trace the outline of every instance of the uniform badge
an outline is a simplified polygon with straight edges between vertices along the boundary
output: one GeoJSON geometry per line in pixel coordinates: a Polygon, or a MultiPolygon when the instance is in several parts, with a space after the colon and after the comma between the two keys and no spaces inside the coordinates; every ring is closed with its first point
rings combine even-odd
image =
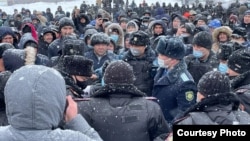
{"type": "Polygon", "coordinates": [[[188,101],[192,101],[194,99],[194,95],[193,91],[187,91],[185,94],[187,102],[188,101]]]}
{"type": "Polygon", "coordinates": [[[137,41],[138,40],[137,37],[134,37],[134,41],[137,41]]]}

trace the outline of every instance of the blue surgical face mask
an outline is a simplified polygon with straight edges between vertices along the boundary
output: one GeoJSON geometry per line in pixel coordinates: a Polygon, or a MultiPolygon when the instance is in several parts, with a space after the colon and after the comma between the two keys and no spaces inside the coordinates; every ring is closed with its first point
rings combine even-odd
{"type": "Polygon", "coordinates": [[[141,53],[138,49],[134,48],[130,48],[130,50],[133,56],[140,56],[141,54],[141,53]]]}
{"type": "Polygon", "coordinates": [[[108,53],[114,53],[114,51],[112,50],[107,50],[108,53]]]}
{"type": "Polygon", "coordinates": [[[113,35],[110,35],[110,39],[111,37],[115,42],[116,44],[119,38],[119,36],[115,34],[111,34],[113,35]]]}
{"type": "Polygon", "coordinates": [[[163,59],[158,58],[158,64],[160,68],[166,68],[165,64],[163,59]]]}
{"type": "Polygon", "coordinates": [[[221,63],[219,65],[219,71],[223,73],[226,73],[228,69],[228,68],[227,64],[221,63]]]}
{"type": "Polygon", "coordinates": [[[194,57],[199,58],[200,58],[204,55],[203,54],[201,51],[193,50],[193,53],[194,57]]]}

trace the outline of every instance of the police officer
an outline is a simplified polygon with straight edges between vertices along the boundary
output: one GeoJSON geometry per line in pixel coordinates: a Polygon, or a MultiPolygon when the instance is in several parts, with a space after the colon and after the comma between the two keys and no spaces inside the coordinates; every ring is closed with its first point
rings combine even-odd
{"type": "Polygon", "coordinates": [[[156,49],[158,53],[158,60],[159,68],[154,79],[153,96],[157,98],[165,117],[168,123],[171,123],[174,118],[179,114],[180,114],[193,104],[195,104],[197,88],[193,79],[191,75],[187,70],[186,64],[183,59],[185,54],[184,44],[181,39],[177,37],[173,37],[168,39],[166,37],[162,37],[159,41],[158,45],[157,45],[156,49]]]}
{"type": "Polygon", "coordinates": [[[129,49],[129,51],[125,53],[123,58],[121,59],[128,63],[133,67],[134,73],[136,80],[134,81],[134,85],[140,90],[150,96],[152,95],[153,81],[154,76],[158,65],[154,64],[154,63],[156,59],[156,54],[151,48],[149,45],[149,36],[144,32],[140,30],[135,32],[134,32],[130,35],[129,40],[129,42],[131,46],[129,49]]]}

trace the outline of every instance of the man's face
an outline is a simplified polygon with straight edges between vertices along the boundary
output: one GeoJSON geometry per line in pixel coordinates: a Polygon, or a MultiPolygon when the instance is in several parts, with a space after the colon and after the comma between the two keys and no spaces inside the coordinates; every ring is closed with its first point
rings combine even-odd
{"type": "Polygon", "coordinates": [[[160,25],[155,25],[154,28],[154,34],[155,34],[159,35],[163,33],[163,27],[160,25]]]}
{"type": "Polygon", "coordinates": [[[203,57],[207,57],[210,51],[204,47],[199,46],[197,45],[193,45],[193,50],[202,52],[202,54],[203,54],[201,58],[202,60],[207,59],[203,57]]]}
{"type": "Polygon", "coordinates": [[[51,43],[53,41],[53,37],[52,33],[47,33],[43,36],[44,40],[45,41],[48,43],[51,43]]]}
{"type": "Polygon", "coordinates": [[[206,25],[205,21],[203,20],[198,20],[197,25],[197,26],[206,25]]]}
{"type": "Polygon", "coordinates": [[[249,24],[250,22],[250,15],[245,15],[243,19],[245,24],[249,24]]]}
{"type": "Polygon", "coordinates": [[[8,43],[13,44],[14,43],[14,39],[13,36],[9,35],[7,35],[2,39],[2,43],[8,43]]]}
{"type": "Polygon", "coordinates": [[[219,38],[218,36],[220,42],[225,42],[229,39],[228,38],[227,34],[222,32],[222,33],[219,34],[219,38]]]}
{"type": "Polygon", "coordinates": [[[96,25],[100,26],[101,24],[102,26],[103,20],[102,18],[101,18],[97,18],[96,21],[96,25]]]}
{"type": "Polygon", "coordinates": [[[108,48],[108,45],[104,44],[97,44],[95,45],[94,46],[94,52],[99,56],[104,56],[105,55],[108,48]]]}
{"type": "Polygon", "coordinates": [[[122,29],[126,29],[127,23],[125,22],[121,22],[120,27],[121,25],[122,29]]]}
{"type": "Polygon", "coordinates": [[[180,19],[176,18],[174,19],[172,25],[173,23],[173,28],[178,28],[179,27],[181,23],[180,19]]]}
{"type": "Polygon", "coordinates": [[[65,26],[61,28],[61,36],[71,35],[74,31],[74,28],[71,26],[65,26]]]}

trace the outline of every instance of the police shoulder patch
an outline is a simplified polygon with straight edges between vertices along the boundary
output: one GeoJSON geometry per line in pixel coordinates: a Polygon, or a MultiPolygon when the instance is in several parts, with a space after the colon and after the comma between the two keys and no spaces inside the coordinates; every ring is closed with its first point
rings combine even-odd
{"type": "Polygon", "coordinates": [[[185,96],[187,101],[192,101],[194,98],[194,92],[192,91],[187,91],[186,93],[185,91],[185,96]]]}

